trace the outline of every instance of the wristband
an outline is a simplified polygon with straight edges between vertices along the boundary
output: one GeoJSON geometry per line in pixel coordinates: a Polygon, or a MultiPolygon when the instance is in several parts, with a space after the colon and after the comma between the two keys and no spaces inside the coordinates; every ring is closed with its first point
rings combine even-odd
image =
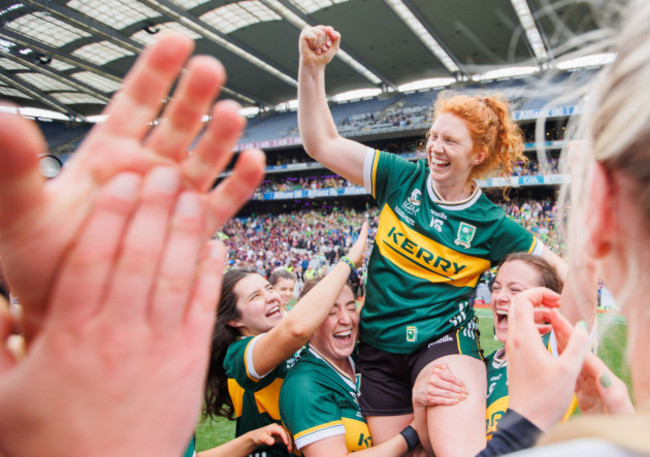
{"type": "Polygon", "coordinates": [[[355,265],[349,257],[345,256],[344,256],[340,258],[340,261],[345,263],[350,267],[351,271],[356,273],[356,270],[355,265]]]}
{"type": "Polygon", "coordinates": [[[407,446],[407,452],[410,451],[417,446],[420,442],[419,436],[413,427],[409,425],[400,432],[400,433],[404,438],[406,442],[407,446]]]}

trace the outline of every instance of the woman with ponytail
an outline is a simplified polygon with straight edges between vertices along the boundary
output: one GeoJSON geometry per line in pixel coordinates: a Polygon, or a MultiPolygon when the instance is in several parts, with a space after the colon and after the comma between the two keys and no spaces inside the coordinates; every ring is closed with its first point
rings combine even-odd
{"type": "Polygon", "coordinates": [[[515,162],[524,160],[522,134],[509,116],[507,102],[498,97],[477,97],[443,94],[435,103],[433,124],[427,133],[426,160],[410,162],[396,155],[372,149],[339,135],[328,106],[325,88],[325,67],[337,52],[341,36],[331,26],[317,26],[303,30],[300,37],[299,99],[298,121],[304,148],[311,157],[355,184],[364,186],[377,202],[381,212],[375,243],[369,262],[365,304],[361,314],[358,371],[361,375],[360,402],[375,445],[386,441],[404,429],[413,419],[411,391],[419,372],[431,363],[445,363],[465,384],[469,392],[467,399],[452,406],[427,409],[429,439],[437,456],[474,455],[485,447],[486,371],[478,338],[478,326],[473,312],[471,296],[482,272],[498,264],[509,252],[526,251],[543,256],[562,277],[566,276],[566,264],[503,212],[481,192],[476,180],[498,170],[510,173],[515,162]]]}

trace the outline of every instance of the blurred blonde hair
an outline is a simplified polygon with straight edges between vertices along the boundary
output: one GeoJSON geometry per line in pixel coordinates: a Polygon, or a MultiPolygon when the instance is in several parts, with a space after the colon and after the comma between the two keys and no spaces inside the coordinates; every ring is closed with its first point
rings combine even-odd
{"type": "MultiPolygon", "coordinates": [[[[641,262],[647,261],[649,253],[650,184],[650,99],[647,86],[650,79],[650,2],[638,0],[630,2],[625,22],[617,42],[617,60],[604,69],[598,77],[587,104],[587,112],[577,131],[578,137],[586,139],[586,143],[572,160],[572,185],[562,189],[561,204],[566,210],[569,193],[573,195],[574,204],[570,207],[569,252],[571,263],[581,258],[580,250],[585,246],[577,241],[583,238],[588,206],[586,202],[589,194],[591,169],[596,162],[602,166],[638,210],[641,223],[635,224],[628,221],[615,221],[623,236],[631,240],[623,252],[628,281],[616,296],[618,303],[625,303],[633,290],[641,285],[637,282],[641,262]]],[[[559,427],[540,440],[541,445],[581,438],[596,438],[606,440],[632,451],[650,453],[650,440],[647,435],[650,428],[650,415],[646,413],[627,416],[584,416],[559,427]]],[[[646,304],[639,304],[646,322],[649,315],[646,304]]],[[[643,327],[642,320],[631,327],[643,327]]]]}

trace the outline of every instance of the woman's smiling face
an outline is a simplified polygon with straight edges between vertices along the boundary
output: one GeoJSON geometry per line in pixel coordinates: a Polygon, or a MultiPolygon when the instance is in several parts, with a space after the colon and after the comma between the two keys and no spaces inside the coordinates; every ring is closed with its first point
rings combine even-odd
{"type": "Polygon", "coordinates": [[[512,302],[512,298],[519,293],[532,288],[543,286],[542,278],[536,269],[525,262],[515,260],[504,263],[498,270],[497,275],[492,287],[491,302],[495,327],[495,335],[498,341],[505,343],[507,338],[508,324],[508,311],[512,302]]]}
{"type": "Polygon", "coordinates": [[[359,320],[354,294],[348,285],[344,286],[328,316],[316,331],[310,339],[310,344],[334,363],[345,361],[353,352],[357,339],[359,320]]]}
{"type": "Polygon", "coordinates": [[[452,113],[443,113],[436,118],[429,132],[426,146],[427,156],[432,177],[437,186],[444,187],[463,185],[469,181],[473,167],[481,161],[480,157],[475,153],[470,131],[464,120],[452,113]]]}
{"type": "Polygon", "coordinates": [[[249,274],[241,279],[234,287],[233,289],[237,297],[237,309],[241,318],[232,321],[230,325],[240,328],[242,335],[246,336],[261,334],[267,332],[273,328],[279,323],[283,316],[281,306],[281,302],[279,294],[265,278],[258,274],[249,274]]]}

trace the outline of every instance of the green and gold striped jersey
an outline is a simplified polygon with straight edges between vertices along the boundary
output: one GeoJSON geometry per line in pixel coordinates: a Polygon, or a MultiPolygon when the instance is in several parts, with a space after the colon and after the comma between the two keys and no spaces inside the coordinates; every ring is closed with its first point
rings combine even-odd
{"type": "Polygon", "coordinates": [[[373,346],[390,353],[411,353],[433,338],[441,336],[466,324],[473,316],[471,296],[481,274],[487,269],[499,263],[506,254],[517,251],[526,251],[540,254],[543,247],[532,235],[505,214],[503,210],[488,199],[477,186],[469,198],[458,202],[445,202],[435,191],[426,160],[413,163],[390,153],[368,149],[364,165],[364,186],[374,197],[380,209],[380,221],[368,267],[367,293],[361,316],[361,339],[373,346]]]}
{"type": "Polygon", "coordinates": [[[310,444],[332,436],[343,435],[349,452],[359,451],[372,446],[369,431],[358,402],[358,389],[355,381],[328,361],[313,348],[309,347],[301,355],[300,359],[289,371],[280,394],[280,409],[282,420],[294,439],[297,450],[310,444]]]}
{"type": "MultiPolygon", "coordinates": [[[[224,362],[224,367],[228,380],[228,390],[234,406],[236,419],[236,436],[240,436],[252,430],[274,423],[280,424],[279,401],[280,390],[289,367],[294,362],[294,358],[289,359],[264,376],[256,373],[252,361],[253,348],[260,336],[255,337],[246,337],[232,344],[228,350],[224,362]]],[[[250,455],[255,455],[271,457],[291,455],[284,444],[277,444],[273,446],[262,446],[250,455]]]]}
{"type": "MultiPolygon", "coordinates": [[[[507,373],[507,360],[505,357],[505,349],[503,348],[493,352],[485,360],[486,365],[488,386],[486,408],[486,430],[487,440],[491,439],[497,428],[498,422],[505,414],[509,406],[509,391],[507,373]]],[[[548,333],[542,336],[542,341],[550,353],[555,357],[559,356],[555,338],[552,333],[548,333]]],[[[571,403],[562,420],[565,421],[571,416],[578,406],[577,399],[574,395],[571,403]]]]}

